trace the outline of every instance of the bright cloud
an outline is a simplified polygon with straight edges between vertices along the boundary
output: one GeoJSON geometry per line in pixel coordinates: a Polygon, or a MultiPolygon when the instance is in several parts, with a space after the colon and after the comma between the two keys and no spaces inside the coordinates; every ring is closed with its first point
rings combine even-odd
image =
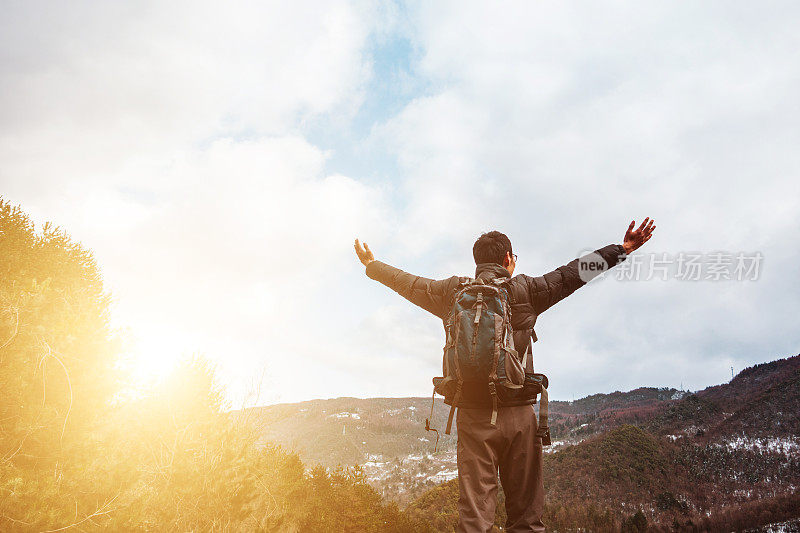
{"type": "Polygon", "coordinates": [[[541,342],[537,344],[540,369],[551,374],[556,397],[649,384],[698,387],[723,380],[728,369],[793,354],[798,342],[796,314],[768,312],[787,303],[778,293],[791,276],[787,248],[800,225],[796,146],[798,140],[796,97],[800,68],[796,62],[798,10],[738,4],[723,12],[710,4],[537,5],[511,2],[501,6],[476,3],[416,4],[411,17],[417,44],[424,52],[417,69],[436,89],[412,102],[377,132],[400,162],[409,196],[404,241],[422,253],[443,248],[466,257],[471,239],[484,229],[501,228],[509,234],[521,258],[520,269],[538,275],[570,260],[580,250],[619,241],[630,218],[656,217],[660,227],[646,251],[676,253],[683,251],[761,251],[766,257],[762,278],[756,283],[616,283],[610,280],[593,284],[541,317],[539,324],[541,342]]]}
{"type": "Polygon", "coordinates": [[[54,220],[95,251],[115,298],[115,321],[130,328],[137,356],[152,364],[196,350],[215,360],[235,399],[264,367],[266,401],[338,396],[425,395],[441,361],[441,324],[365,277],[350,248],[356,235],[371,243],[378,257],[416,274],[437,277],[471,273],[471,242],[484,230],[499,228],[510,235],[524,272],[539,275],[570,260],[581,250],[619,241],[630,219],[653,215],[660,227],[645,251],[761,251],[765,258],[761,280],[751,283],[598,281],[541,317],[536,364],[551,376],[555,398],[650,385],[701,387],[723,380],[729,369],[792,354],[800,340],[797,303],[786,288],[796,281],[798,213],[798,82],[798,10],[795,6],[675,4],[386,3],[342,2],[317,3],[152,4],[15,4],[0,22],[0,192],[42,220],[54,220]]]}

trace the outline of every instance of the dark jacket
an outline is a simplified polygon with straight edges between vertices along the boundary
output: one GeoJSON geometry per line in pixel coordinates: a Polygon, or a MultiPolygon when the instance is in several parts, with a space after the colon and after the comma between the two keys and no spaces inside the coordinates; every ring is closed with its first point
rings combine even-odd
{"type": "MultiPolygon", "coordinates": [[[[575,259],[542,276],[534,277],[523,274],[515,275],[510,281],[512,307],[511,318],[515,348],[521,357],[530,346],[530,339],[537,340],[534,328],[538,316],[585,284],[593,275],[578,276],[579,259],[575,259]]],[[[372,261],[366,268],[367,276],[382,283],[410,301],[445,321],[449,312],[456,287],[469,278],[456,276],[440,280],[434,280],[413,275],[379,261],[372,261]]],[[[593,252],[602,256],[610,269],[625,258],[623,247],[615,244],[606,246],[593,252]]],[[[509,277],[508,271],[497,263],[483,263],[476,266],[476,278],[492,279],[499,277],[509,277]]],[[[481,395],[488,397],[488,392],[481,390],[481,395]]]]}

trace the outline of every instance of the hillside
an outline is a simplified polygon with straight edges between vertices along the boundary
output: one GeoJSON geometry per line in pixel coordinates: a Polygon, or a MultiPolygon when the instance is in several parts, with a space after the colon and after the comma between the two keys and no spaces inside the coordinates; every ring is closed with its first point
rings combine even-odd
{"type": "MultiPolygon", "coordinates": [[[[797,407],[800,400],[800,355],[746,368],[729,383],[713,386],[695,393],[668,388],[639,388],[631,391],[592,395],[572,402],[554,401],[550,402],[550,422],[555,450],[625,424],[639,425],[658,435],[703,437],[717,441],[740,438],[791,438],[800,434],[800,418],[797,407]]],[[[430,398],[339,398],[253,408],[250,414],[256,420],[264,441],[276,442],[295,450],[308,462],[327,466],[363,464],[372,460],[388,461],[414,455],[433,454],[436,434],[424,431],[424,422],[430,411],[430,398]]],[[[454,450],[457,427],[451,437],[443,434],[449,408],[437,397],[432,425],[440,430],[439,449],[444,453],[454,450]]]]}
{"type": "MultiPolygon", "coordinates": [[[[436,440],[436,433],[424,431],[425,420],[430,414],[431,398],[410,397],[406,398],[338,398],[252,408],[247,411],[258,427],[264,442],[275,442],[299,452],[305,461],[329,466],[362,464],[378,456],[387,459],[401,458],[412,454],[432,454],[436,440]]],[[[579,440],[595,433],[601,422],[623,413],[639,413],[667,405],[676,398],[683,397],[686,393],[672,389],[640,388],[632,391],[593,395],[573,402],[555,401],[550,402],[550,422],[556,447],[579,440]]],[[[455,449],[457,430],[456,425],[451,436],[443,434],[450,408],[438,396],[434,407],[433,426],[440,431],[439,449],[444,452],[455,449]]]]}
{"type": "MultiPolygon", "coordinates": [[[[633,526],[645,522],[652,531],[737,531],[782,521],[797,519],[800,515],[800,497],[795,488],[800,480],[798,456],[788,457],[782,452],[672,443],[669,439],[658,438],[635,426],[625,425],[545,457],[544,468],[547,493],[545,523],[553,531],[574,531],[580,529],[591,531],[644,531],[633,526]]],[[[455,480],[436,487],[418,497],[407,508],[409,515],[432,525],[439,531],[451,531],[457,520],[458,485],[455,480]]],[[[496,516],[496,525],[503,525],[502,490],[496,516]]]]}
{"type": "Polygon", "coordinates": [[[790,437],[800,435],[800,364],[800,356],[796,356],[758,365],[743,370],[730,383],[708,388],[698,393],[699,397],[712,403],[725,412],[730,413],[709,428],[711,436],[720,437],[739,435],[750,437],[790,437]]]}
{"type": "MultiPolygon", "coordinates": [[[[609,524],[619,528],[639,511],[653,524],[739,524],[746,528],[800,516],[800,503],[795,488],[800,485],[800,445],[798,418],[800,411],[800,355],[748,368],[729,382],[693,393],[664,388],[641,388],[626,392],[592,395],[573,402],[550,402],[554,444],[548,451],[545,462],[549,523],[565,528],[609,524]],[[761,517],[754,522],[746,517],[754,514],[761,517]]],[[[361,465],[368,481],[386,497],[409,505],[409,511],[446,529],[454,521],[456,488],[455,436],[442,436],[439,451],[433,453],[435,435],[424,432],[424,420],[430,410],[430,398],[389,398],[367,399],[342,398],[256,408],[250,413],[259,424],[262,440],[278,442],[297,451],[307,463],[333,467],[338,464],[361,465]]],[[[449,408],[437,398],[433,424],[442,430],[449,408]]],[[[504,512],[499,507],[498,521],[504,512]]]]}
{"type": "MultiPolygon", "coordinates": [[[[625,394],[591,396],[596,411],[569,414],[577,420],[588,420],[579,429],[589,435],[580,442],[545,456],[544,470],[547,493],[546,523],[554,530],[631,531],[637,521],[656,531],[739,530],[762,531],[766,524],[783,522],[773,531],[795,531],[800,529],[800,441],[797,430],[797,417],[800,412],[800,357],[795,356],[746,369],[730,382],[678,398],[660,399],[654,394],[629,394],[630,405],[619,401],[625,394]],[[624,420],[637,420],[637,425],[625,424],[624,420]]],[[[458,486],[449,483],[417,498],[408,508],[412,515],[439,524],[452,524],[456,517],[449,511],[458,486]]],[[[503,510],[498,508],[497,525],[502,524],[503,510]]]]}
{"type": "Polygon", "coordinates": [[[450,436],[443,434],[449,409],[439,398],[435,404],[433,426],[439,430],[440,436],[436,453],[436,433],[424,431],[425,420],[430,414],[431,398],[375,398],[371,399],[337,398],[249,409],[248,414],[260,433],[261,442],[275,442],[298,453],[307,464],[329,467],[360,465],[370,483],[386,497],[402,502],[428,488],[456,476],[455,449],[457,430],[450,436]]]}
{"type": "MultiPolygon", "coordinates": [[[[342,464],[351,465],[363,463],[365,459],[379,455],[389,458],[400,457],[411,454],[432,452],[436,441],[436,433],[424,431],[425,420],[430,414],[430,398],[338,398],[326,400],[315,400],[299,403],[253,408],[250,415],[260,427],[264,441],[272,441],[297,450],[306,461],[329,465],[342,464]]],[[[447,449],[455,447],[455,430],[451,436],[444,435],[444,426],[450,409],[438,398],[435,405],[434,426],[440,429],[439,447],[447,449]]]]}

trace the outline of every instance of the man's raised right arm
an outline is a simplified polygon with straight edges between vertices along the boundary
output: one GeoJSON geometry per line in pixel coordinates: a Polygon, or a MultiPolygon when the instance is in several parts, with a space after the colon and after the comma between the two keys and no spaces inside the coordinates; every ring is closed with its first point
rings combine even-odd
{"type": "Polygon", "coordinates": [[[366,275],[371,278],[382,283],[413,303],[441,318],[445,316],[447,312],[448,297],[461,279],[455,276],[441,280],[435,280],[410,274],[388,264],[375,260],[374,256],[366,243],[362,246],[356,238],[355,249],[359,259],[366,267],[366,275]]]}

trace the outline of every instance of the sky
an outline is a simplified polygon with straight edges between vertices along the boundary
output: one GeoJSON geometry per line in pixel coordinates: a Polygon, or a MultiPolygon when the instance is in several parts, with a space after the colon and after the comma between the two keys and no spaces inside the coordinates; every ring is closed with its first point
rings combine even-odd
{"type": "Polygon", "coordinates": [[[535,367],[550,376],[550,397],[563,400],[644,386],[698,389],[730,380],[732,370],[796,354],[800,345],[800,251],[800,60],[800,5],[793,2],[378,2],[333,0],[324,2],[3,2],[0,20],[0,196],[26,210],[38,224],[53,221],[94,252],[113,300],[113,323],[125,341],[123,359],[141,382],[158,379],[180,358],[199,353],[213,362],[232,404],[292,402],[316,398],[430,395],[432,377],[441,374],[442,322],[367,277],[351,246],[356,237],[369,243],[377,259],[424,277],[473,276],[472,244],[482,232],[496,229],[508,234],[519,257],[517,272],[541,275],[590,250],[621,241],[630,220],[657,219],[655,236],[636,253],[643,275],[616,267],[538,317],[535,367]],[[713,279],[714,262],[730,273],[739,256],[759,267],[742,279],[713,279]],[[693,254],[703,264],[700,279],[680,275],[678,259],[693,254]],[[669,272],[647,276],[656,257],[669,272]]]}

